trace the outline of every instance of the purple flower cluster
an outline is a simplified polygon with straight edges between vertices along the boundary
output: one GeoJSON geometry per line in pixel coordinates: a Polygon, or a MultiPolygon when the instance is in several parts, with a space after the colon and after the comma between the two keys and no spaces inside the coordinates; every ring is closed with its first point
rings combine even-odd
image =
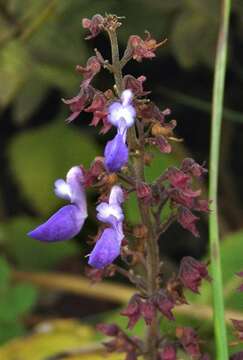
{"type": "MultiPolygon", "coordinates": [[[[56,195],[62,199],[70,201],[71,205],[66,205],[61,208],[44,223],[28,233],[29,236],[38,240],[48,242],[53,242],[71,239],[80,232],[87,217],[87,206],[84,185],[84,177],[83,170],[78,166],[74,166],[67,173],[66,180],[60,179],[56,180],[54,190],[56,195]]],[[[123,192],[120,186],[116,185],[111,189],[108,203],[104,202],[100,203],[97,207],[97,219],[108,226],[102,233],[89,257],[89,265],[96,268],[101,269],[113,262],[120,254],[121,243],[124,236],[122,227],[124,217],[121,205],[124,200],[123,192]]],[[[109,106],[108,121],[117,128],[117,134],[114,139],[108,142],[105,148],[105,157],[104,162],[108,172],[117,172],[128,162],[128,149],[126,142],[127,129],[133,125],[136,113],[134,108],[131,104],[132,98],[132,92],[126,89],[121,96],[121,102],[114,102],[109,106]]]]}

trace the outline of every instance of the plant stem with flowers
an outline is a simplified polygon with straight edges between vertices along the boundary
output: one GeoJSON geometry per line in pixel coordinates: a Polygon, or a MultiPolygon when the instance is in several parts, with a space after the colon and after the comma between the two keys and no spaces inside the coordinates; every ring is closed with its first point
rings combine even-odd
{"type": "MultiPolygon", "coordinates": [[[[147,292],[148,296],[152,297],[156,294],[157,288],[157,281],[159,274],[159,260],[158,235],[154,230],[154,229],[151,217],[151,209],[145,205],[143,201],[137,197],[138,206],[142,223],[146,226],[147,232],[147,238],[145,239],[147,247],[146,252],[147,292]]],[[[142,126],[139,135],[139,139],[137,139],[136,134],[135,127],[130,127],[128,135],[128,144],[130,152],[134,152],[131,163],[132,171],[136,182],[136,186],[140,183],[145,181],[144,170],[144,132],[142,126]]],[[[114,76],[116,88],[119,96],[121,96],[122,91],[124,91],[122,83],[122,65],[119,56],[119,50],[116,31],[116,26],[109,28],[108,32],[111,44],[112,58],[112,69],[114,76]]],[[[148,332],[145,346],[148,360],[156,358],[156,345],[158,337],[158,325],[156,313],[151,323],[148,326],[148,332]]]]}
{"type": "Polygon", "coordinates": [[[128,328],[132,329],[139,319],[143,318],[147,327],[146,336],[142,339],[129,335],[116,324],[99,324],[97,329],[114,338],[105,344],[109,351],[125,352],[127,360],[136,360],[140,355],[149,360],[176,360],[178,353],[182,351],[188,354],[194,359],[209,359],[209,355],[201,353],[199,336],[192,328],[177,326],[175,336],[161,335],[160,324],[160,317],[175,321],[172,309],[187,302],[183,292],[186,287],[196,294],[203,279],[210,280],[206,265],[188,256],[182,259],[178,274],[172,274],[168,280],[162,280],[163,267],[160,262],[159,245],[160,237],[175,221],[195,236],[200,236],[195,223],[200,219],[193,212],[208,212],[208,201],[200,199],[201,191],[194,189],[194,182],[207,171],[192,159],[184,159],[180,167],[170,167],[150,184],[145,177],[145,166],[149,166],[152,161],[151,148],[155,147],[168,156],[172,149],[170,142],[176,140],[173,131],[176,125],[175,120],[166,121],[166,117],[171,114],[169,109],[162,111],[147,97],[149,92],[143,90],[144,76],[136,78],[129,74],[123,76],[122,71],[127,62],[131,60],[139,61],[155,58],[155,50],[165,42],[157,43],[147,31],[145,40],[136,35],[129,36],[127,47],[120,60],[117,36],[117,29],[121,26],[120,19],[114,15],[96,15],[91,19],[83,19],[83,27],[90,31],[89,40],[103,31],[107,32],[110,40],[112,53],[112,63],[104,59],[99,51],[95,49],[95,55],[88,59],[86,66],[77,66],[77,70],[83,77],[78,95],[71,99],[63,101],[70,107],[71,113],[67,121],[74,121],[83,111],[94,114],[90,125],[96,126],[102,123],[101,133],[107,133],[113,125],[117,131],[114,138],[107,142],[104,151],[104,156],[95,158],[88,170],[81,165],[72,167],[67,174],[66,181],[60,179],[55,182],[55,195],[71,202],[59,210],[45,222],[29,233],[31,237],[41,241],[49,242],[67,240],[78,234],[82,228],[87,217],[86,190],[93,186],[98,192],[97,218],[100,222],[98,233],[94,239],[94,247],[89,256],[87,274],[94,282],[118,272],[127,277],[136,287],[137,291],[121,314],[128,317],[128,328]],[[133,192],[136,196],[141,222],[133,226],[127,222],[123,209],[123,202],[128,201],[133,192]],[[102,92],[91,85],[93,79],[103,68],[113,73],[115,81],[114,88],[102,92]],[[165,219],[163,215],[165,205],[170,206],[170,215],[165,219]],[[113,263],[120,256],[124,266],[113,263]]]}

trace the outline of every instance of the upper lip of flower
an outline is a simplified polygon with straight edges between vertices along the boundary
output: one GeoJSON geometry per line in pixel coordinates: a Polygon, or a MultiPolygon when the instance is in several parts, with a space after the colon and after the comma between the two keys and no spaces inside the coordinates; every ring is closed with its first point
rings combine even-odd
{"type": "Polygon", "coordinates": [[[96,208],[97,212],[98,212],[97,217],[100,221],[109,223],[113,224],[114,221],[119,222],[123,221],[124,217],[122,209],[120,205],[124,201],[122,189],[118,186],[113,186],[111,190],[108,203],[104,202],[100,203],[96,208]]]}
{"type": "Polygon", "coordinates": [[[98,212],[97,217],[100,221],[105,222],[112,222],[113,220],[118,221],[123,221],[124,217],[121,207],[117,205],[112,205],[105,203],[101,203],[101,204],[96,207],[98,208],[96,208],[98,212]]]}
{"type": "Polygon", "coordinates": [[[108,121],[119,129],[123,132],[122,129],[131,127],[134,123],[134,119],[136,115],[136,111],[132,104],[131,103],[133,94],[132,94],[131,90],[128,89],[122,92],[121,98],[122,102],[116,102],[112,103],[109,107],[108,121]]]}
{"type": "Polygon", "coordinates": [[[68,172],[66,176],[66,181],[62,179],[56,180],[54,184],[54,191],[57,196],[70,201],[81,209],[83,217],[87,217],[87,208],[85,192],[83,187],[84,179],[83,173],[80,167],[74,165],[68,172]]]}

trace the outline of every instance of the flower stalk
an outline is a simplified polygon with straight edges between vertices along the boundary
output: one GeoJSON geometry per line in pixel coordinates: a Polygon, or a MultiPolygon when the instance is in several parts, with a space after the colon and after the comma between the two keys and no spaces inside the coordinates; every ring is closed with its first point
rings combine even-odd
{"type": "MultiPolygon", "coordinates": [[[[147,281],[147,293],[149,297],[153,297],[157,290],[157,280],[159,273],[159,262],[158,237],[154,230],[149,207],[145,206],[143,202],[137,197],[138,206],[142,223],[147,227],[147,237],[145,241],[147,245],[146,261],[147,281]]],[[[122,85],[122,68],[119,56],[119,50],[116,30],[109,30],[108,32],[111,44],[112,60],[112,67],[116,86],[119,96],[123,90],[122,85]]],[[[155,316],[152,322],[148,327],[145,346],[146,359],[151,360],[156,359],[158,334],[158,325],[157,316],[155,316]]],[[[144,149],[140,147],[140,148],[133,157],[132,168],[136,181],[140,182],[145,180],[144,171],[144,149]]],[[[128,138],[128,144],[130,149],[135,149],[137,143],[135,127],[134,125],[130,130],[128,138]]]]}
{"type": "Polygon", "coordinates": [[[214,79],[213,90],[212,115],[211,138],[210,167],[209,192],[209,196],[213,203],[213,210],[210,214],[209,219],[210,250],[212,274],[213,280],[212,284],[214,311],[214,323],[217,360],[228,360],[228,350],[226,328],[224,310],[223,280],[222,275],[220,249],[217,201],[218,185],[219,159],[221,129],[223,110],[223,102],[226,67],[229,20],[231,5],[231,0],[222,0],[221,5],[221,11],[220,24],[216,54],[214,79]]]}

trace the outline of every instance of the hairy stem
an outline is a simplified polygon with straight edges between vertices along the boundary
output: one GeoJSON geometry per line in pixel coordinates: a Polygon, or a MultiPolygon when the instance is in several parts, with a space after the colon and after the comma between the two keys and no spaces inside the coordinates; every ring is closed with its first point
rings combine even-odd
{"type": "Polygon", "coordinates": [[[213,92],[212,119],[211,144],[210,165],[209,197],[213,202],[214,208],[210,215],[209,220],[210,248],[212,273],[213,277],[213,293],[214,315],[214,324],[216,343],[216,356],[217,360],[229,360],[228,351],[226,329],[224,314],[224,303],[223,288],[221,264],[219,238],[219,230],[217,208],[218,176],[219,162],[220,137],[223,108],[223,101],[226,65],[227,43],[228,37],[229,19],[231,4],[231,0],[222,0],[222,13],[219,31],[215,65],[215,70],[213,92]]]}
{"type": "MultiPolygon", "coordinates": [[[[155,232],[151,215],[151,211],[148,206],[145,205],[141,199],[137,198],[142,223],[147,227],[148,231],[146,242],[146,255],[147,285],[147,293],[149,297],[155,294],[158,288],[158,283],[157,281],[159,273],[159,253],[157,239],[157,235],[155,232]]],[[[132,158],[132,167],[136,183],[138,183],[145,180],[144,173],[144,145],[142,142],[138,143],[136,133],[135,126],[134,126],[128,130],[128,143],[130,150],[135,151],[135,155],[132,158]]],[[[119,58],[119,52],[116,32],[112,30],[108,31],[111,43],[112,57],[112,64],[115,81],[118,94],[120,95],[123,90],[122,85],[122,65],[119,58]]],[[[157,340],[159,335],[158,332],[158,319],[155,317],[152,323],[149,327],[145,341],[145,356],[147,360],[155,360],[157,355],[157,340]]]]}
{"type": "Polygon", "coordinates": [[[111,44],[112,56],[112,60],[113,72],[115,80],[115,82],[118,94],[120,97],[122,90],[122,71],[120,63],[119,52],[118,42],[116,32],[115,30],[109,30],[108,33],[110,40],[111,44]]]}

